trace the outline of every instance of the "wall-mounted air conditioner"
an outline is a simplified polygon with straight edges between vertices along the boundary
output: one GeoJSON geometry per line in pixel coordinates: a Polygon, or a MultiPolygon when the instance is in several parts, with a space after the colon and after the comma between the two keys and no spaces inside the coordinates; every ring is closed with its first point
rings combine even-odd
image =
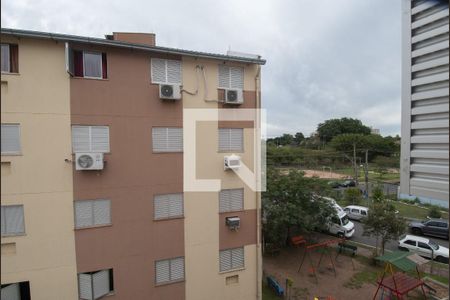
{"type": "Polygon", "coordinates": [[[224,168],[225,170],[230,169],[238,169],[241,165],[241,160],[240,156],[235,155],[231,155],[229,156],[225,156],[224,159],[224,168]]]}
{"type": "Polygon", "coordinates": [[[240,228],[240,218],[236,216],[232,216],[234,217],[226,217],[226,223],[227,227],[231,230],[236,230],[240,228]]]}
{"type": "Polygon", "coordinates": [[[228,104],[242,104],[243,102],[243,93],[242,89],[225,89],[225,103],[228,104]]]}
{"type": "Polygon", "coordinates": [[[181,98],[181,88],[179,85],[161,84],[159,86],[159,95],[160,99],[171,100],[180,100],[181,98]]]}
{"type": "Polygon", "coordinates": [[[103,157],[103,153],[76,153],[75,156],[75,160],[76,170],[102,170],[104,167],[103,157]]]}

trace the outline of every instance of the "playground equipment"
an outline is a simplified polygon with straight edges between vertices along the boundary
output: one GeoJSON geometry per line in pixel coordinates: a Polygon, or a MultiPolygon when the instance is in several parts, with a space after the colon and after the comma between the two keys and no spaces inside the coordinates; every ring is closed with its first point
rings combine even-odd
{"type": "Polygon", "coordinates": [[[267,279],[268,286],[274,290],[277,295],[281,297],[282,296],[284,295],[284,291],[283,287],[279,284],[275,278],[271,276],[268,276],[267,279]]]}
{"type": "Polygon", "coordinates": [[[319,268],[323,258],[326,253],[330,260],[330,264],[332,267],[335,276],[336,278],[336,270],[331,253],[330,245],[338,243],[345,243],[345,239],[332,239],[334,240],[329,240],[315,244],[307,245],[303,254],[300,265],[297,272],[301,272],[300,271],[307,257],[310,264],[309,272],[312,273],[316,280],[316,283],[318,283],[318,278],[316,272],[316,268],[319,268]],[[314,265],[311,255],[311,251],[320,251],[321,253],[317,266],[314,265]]]}
{"type": "Polygon", "coordinates": [[[375,300],[381,288],[381,299],[391,299],[393,295],[399,300],[405,299],[403,297],[410,291],[419,287],[420,287],[426,300],[427,298],[424,288],[424,283],[420,277],[418,266],[428,262],[416,254],[412,254],[408,252],[400,251],[396,251],[376,258],[376,260],[381,261],[385,263],[383,274],[377,281],[378,285],[376,292],[373,298],[375,300]],[[417,273],[417,279],[405,273],[415,269],[417,273]],[[394,267],[401,271],[395,272],[394,267]],[[390,298],[385,298],[385,292],[387,295],[390,298]]]}

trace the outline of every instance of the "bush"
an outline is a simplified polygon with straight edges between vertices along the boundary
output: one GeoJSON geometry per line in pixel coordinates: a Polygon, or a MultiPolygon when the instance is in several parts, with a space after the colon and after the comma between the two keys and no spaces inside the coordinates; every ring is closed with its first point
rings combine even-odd
{"type": "Polygon", "coordinates": [[[441,218],[441,213],[439,208],[435,206],[432,206],[429,211],[428,216],[431,218],[441,218]]]}
{"type": "Polygon", "coordinates": [[[413,202],[417,205],[420,205],[421,203],[420,199],[417,197],[416,197],[413,202]]]}
{"type": "Polygon", "coordinates": [[[372,199],[377,203],[384,201],[385,198],[384,195],[383,191],[380,185],[377,185],[374,189],[372,193],[372,199]]]}
{"type": "Polygon", "coordinates": [[[357,188],[349,188],[345,190],[344,197],[345,202],[349,205],[357,205],[361,202],[362,198],[361,195],[361,191],[357,188]]]}

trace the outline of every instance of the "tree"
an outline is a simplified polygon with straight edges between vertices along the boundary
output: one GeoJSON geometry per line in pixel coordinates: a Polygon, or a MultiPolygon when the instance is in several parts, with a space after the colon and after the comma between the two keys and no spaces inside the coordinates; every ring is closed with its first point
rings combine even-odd
{"type": "Polygon", "coordinates": [[[357,188],[349,188],[345,190],[344,195],[344,199],[348,205],[358,205],[361,201],[361,191],[357,188]]]}
{"type": "Polygon", "coordinates": [[[389,156],[397,152],[397,147],[395,143],[392,139],[386,139],[381,136],[372,134],[365,135],[363,134],[341,134],[333,138],[330,143],[331,147],[332,147],[338,151],[345,152],[352,152],[355,144],[357,150],[357,154],[361,156],[364,154],[366,150],[369,150],[369,160],[372,160],[375,156],[380,155],[389,156]]]}
{"type": "Polygon", "coordinates": [[[386,243],[393,239],[397,239],[405,230],[406,225],[405,220],[397,215],[394,207],[395,206],[384,200],[379,202],[374,202],[369,211],[368,216],[363,222],[364,230],[363,236],[376,236],[376,255],[378,255],[378,241],[381,240],[381,253],[384,254],[386,243]]]}
{"type": "Polygon", "coordinates": [[[267,191],[263,193],[262,197],[264,221],[264,227],[263,229],[265,240],[280,246],[284,245],[289,237],[292,228],[297,228],[302,231],[309,232],[330,222],[331,218],[335,211],[330,202],[320,197],[321,193],[327,189],[326,183],[315,178],[308,178],[303,176],[303,172],[296,170],[289,170],[288,175],[282,175],[279,170],[269,168],[267,176],[267,191]]]}
{"type": "Polygon", "coordinates": [[[298,132],[297,132],[294,137],[294,144],[298,147],[305,138],[303,134],[304,133],[298,132]]]}
{"type": "Polygon", "coordinates": [[[343,134],[358,134],[367,135],[371,133],[371,129],[367,126],[363,125],[361,121],[357,119],[347,118],[342,118],[340,119],[333,119],[327,120],[323,123],[320,123],[317,128],[318,134],[321,140],[327,143],[333,139],[336,136],[343,134]]]}

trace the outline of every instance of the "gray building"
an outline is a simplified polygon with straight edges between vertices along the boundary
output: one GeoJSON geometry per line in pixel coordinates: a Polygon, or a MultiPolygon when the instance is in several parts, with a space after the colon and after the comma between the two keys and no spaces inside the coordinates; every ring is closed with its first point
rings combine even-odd
{"type": "Polygon", "coordinates": [[[402,84],[401,177],[399,197],[411,199],[418,197],[422,202],[436,204],[445,207],[449,207],[449,6],[448,1],[426,0],[403,0],[402,16],[402,84]]]}

